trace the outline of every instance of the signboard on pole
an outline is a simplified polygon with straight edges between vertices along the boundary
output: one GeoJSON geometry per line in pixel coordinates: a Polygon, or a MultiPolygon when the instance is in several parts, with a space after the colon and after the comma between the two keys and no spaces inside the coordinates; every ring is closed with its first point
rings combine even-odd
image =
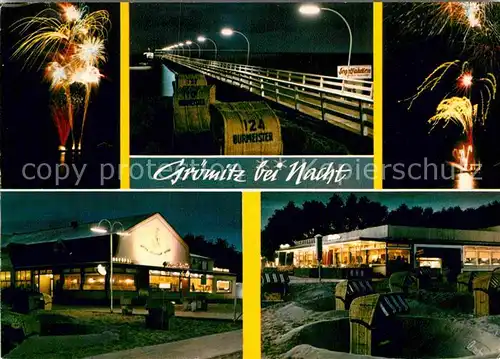
{"type": "Polygon", "coordinates": [[[372,79],[372,65],[352,65],[350,66],[337,66],[337,75],[339,78],[350,79],[372,79]]]}

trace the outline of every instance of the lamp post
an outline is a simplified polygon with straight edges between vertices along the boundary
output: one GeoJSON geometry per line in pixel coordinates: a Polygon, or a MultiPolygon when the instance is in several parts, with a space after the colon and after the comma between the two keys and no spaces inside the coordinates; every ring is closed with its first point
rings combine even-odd
{"type": "Polygon", "coordinates": [[[214,59],[217,60],[217,46],[215,42],[211,39],[207,37],[203,36],[199,36],[197,39],[197,41],[202,43],[206,41],[207,40],[211,42],[214,46],[215,50],[215,55],[214,59]]]}
{"type": "Polygon", "coordinates": [[[183,49],[184,44],[183,43],[179,43],[178,46],[179,47],[182,49],[182,55],[184,55],[184,47],[183,49]]]}
{"type": "Polygon", "coordinates": [[[299,11],[299,12],[305,15],[309,15],[310,16],[319,14],[322,11],[329,11],[337,15],[343,20],[347,27],[349,34],[350,42],[349,46],[348,63],[348,69],[350,66],[351,57],[352,49],[352,33],[351,28],[345,17],[341,15],[338,11],[328,8],[320,8],[319,6],[312,4],[307,4],[300,6],[299,11]]]}
{"type": "Polygon", "coordinates": [[[110,292],[110,312],[113,313],[113,234],[117,234],[123,236],[128,236],[129,234],[124,231],[123,223],[119,222],[115,222],[111,223],[108,219],[102,219],[97,226],[91,227],[91,231],[96,233],[107,234],[109,233],[110,237],[110,274],[109,278],[110,292]],[[114,231],[115,225],[121,226],[121,231],[114,231]],[[103,222],[109,225],[109,230],[102,226],[103,222]]]}
{"type": "Polygon", "coordinates": [[[250,43],[247,37],[242,33],[233,29],[229,28],[223,28],[221,31],[221,35],[226,36],[232,36],[234,32],[235,33],[239,34],[244,37],[247,42],[247,66],[249,63],[250,47],[250,43]]]}
{"type": "Polygon", "coordinates": [[[201,49],[200,45],[196,42],[193,41],[192,43],[196,45],[198,48],[199,58],[201,58],[201,49]]]}

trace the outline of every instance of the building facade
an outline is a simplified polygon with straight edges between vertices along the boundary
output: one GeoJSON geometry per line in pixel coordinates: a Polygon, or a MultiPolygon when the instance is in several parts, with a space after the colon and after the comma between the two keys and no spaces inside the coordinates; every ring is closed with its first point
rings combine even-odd
{"type": "MultiPolygon", "coordinates": [[[[371,268],[373,273],[385,276],[404,267],[410,268],[429,267],[442,270],[446,268],[457,273],[464,271],[490,271],[500,266],[500,227],[495,227],[482,230],[460,230],[385,225],[349,232],[322,236],[322,266],[336,268],[371,268]]],[[[318,266],[315,243],[315,238],[295,242],[294,245],[282,245],[276,253],[274,265],[280,267],[307,268],[314,268],[318,266]]]]}
{"type": "Polygon", "coordinates": [[[67,303],[74,303],[109,300],[111,289],[110,278],[114,278],[112,286],[114,297],[118,301],[123,294],[139,297],[149,290],[162,290],[169,299],[177,300],[204,292],[211,299],[229,299],[234,297],[236,284],[236,276],[225,269],[215,267],[213,259],[196,254],[190,253],[188,246],[169,223],[159,213],[147,215],[122,218],[113,220],[123,225],[123,230],[114,234],[95,233],[91,229],[97,227],[96,223],[79,224],[73,223],[67,227],[27,233],[7,235],[2,237],[2,259],[0,277],[0,287],[23,287],[52,295],[54,302],[67,303]],[[113,257],[112,276],[110,262],[113,257]]]}

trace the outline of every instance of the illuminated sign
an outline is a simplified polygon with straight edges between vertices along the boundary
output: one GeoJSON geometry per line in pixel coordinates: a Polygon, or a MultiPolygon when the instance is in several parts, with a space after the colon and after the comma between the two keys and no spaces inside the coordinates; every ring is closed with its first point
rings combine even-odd
{"type": "Polygon", "coordinates": [[[117,257],[113,257],[113,262],[117,263],[132,264],[132,260],[127,258],[117,257]]]}
{"type": "Polygon", "coordinates": [[[372,65],[352,65],[350,66],[337,66],[338,78],[360,79],[372,79],[372,65]]]}
{"type": "Polygon", "coordinates": [[[221,268],[214,267],[213,270],[215,272],[222,272],[229,273],[229,269],[221,268]]]}

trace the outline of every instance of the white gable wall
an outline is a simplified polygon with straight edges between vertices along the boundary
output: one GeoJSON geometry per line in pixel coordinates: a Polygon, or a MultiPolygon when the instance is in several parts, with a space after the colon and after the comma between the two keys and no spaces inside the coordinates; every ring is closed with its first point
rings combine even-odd
{"type": "Polygon", "coordinates": [[[139,265],[163,267],[164,262],[174,265],[180,263],[185,264],[189,264],[190,260],[188,247],[182,239],[169,224],[165,221],[161,215],[156,214],[151,217],[131,228],[128,232],[130,236],[121,236],[119,242],[116,257],[130,259],[135,264],[139,265]]]}

